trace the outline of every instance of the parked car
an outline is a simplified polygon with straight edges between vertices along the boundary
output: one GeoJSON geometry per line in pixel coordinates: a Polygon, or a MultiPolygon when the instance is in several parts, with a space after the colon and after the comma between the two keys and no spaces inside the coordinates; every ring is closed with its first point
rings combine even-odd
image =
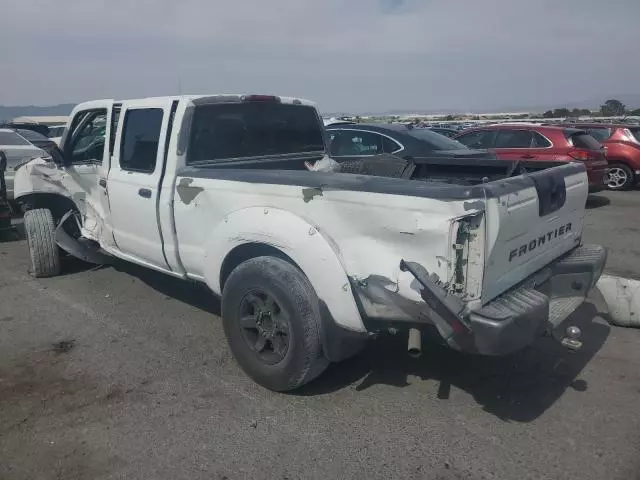
{"type": "Polygon", "coordinates": [[[60,144],[60,141],[62,137],[65,127],[64,125],[58,125],[54,126],[50,126],[49,128],[48,137],[58,145],[60,144]]]}
{"type": "MultiPolygon", "coordinates": [[[[600,246],[581,246],[588,182],[584,164],[564,164],[522,176],[510,174],[471,186],[455,184],[466,176],[464,166],[450,171],[449,184],[330,171],[310,171],[320,162],[335,164],[327,155],[325,128],[313,103],[299,99],[258,95],[169,96],[117,102],[102,100],[77,105],[62,146],[64,157],[56,164],[36,158],[16,170],[16,196],[26,208],[24,219],[32,275],[42,277],[60,274],[59,248],[88,261],[107,262],[105,254],[181,279],[202,282],[221,298],[222,323],[231,351],[240,366],[256,382],[272,390],[293,390],[321,374],[329,364],[357,353],[371,333],[392,329],[409,333],[408,347],[420,349],[420,331],[430,332],[444,344],[459,351],[487,355],[505,355],[526,347],[546,331],[553,332],[565,347],[580,348],[580,329],[570,325],[570,314],[578,308],[603,271],[607,252],[600,246]],[[506,199],[518,197],[513,206],[506,199]]],[[[435,146],[459,148],[456,142],[424,129],[418,137],[406,132],[395,138],[374,132],[395,149],[411,149],[413,139],[427,138],[435,146]]],[[[506,162],[485,160],[501,169],[506,162]]],[[[363,136],[366,130],[347,131],[363,136]]]]}
{"type": "Polygon", "coordinates": [[[431,127],[428,127],[430,130],[447,137],[452,138],[456,136],[460,133],[460,130],[455,129],[451,128],[431,127]]]}
{"type": "Polygon", "coordinates": [[[16,129],[15,132],[27,140],[33,145],[46,151],[48,151],[52,148],[58,145],[50,138],[38,132],[32,130],[24,129],[16,129]]]}
{"type": "Polygon", "coordinates": [[[354,123],[344,124],[327,125],[326,129],[330,139],[330,156],[340,162],[348,159],[385,154],[390,154],[406,158],[443,156],[441,157],[460,158],[495,159],[495,156],[486,150],[473,150],[457,141],[439,134],[429,128],[416,128],[411,125],[399,124],[354,123]]]}
{"type": "Polygon", "coordinates": [[[0,149],[0,234],[12,228],[11,218],[12,216],[12,210],[7,197],[7,191],[6,187],[5,174],[7,167],[7,158],[5,153],[0,149]]]}
{"type": "Polygon", "coordinates": [[[496,154],[498,159],[509,160],[583,162],[587,170],[591,187],[598,188],[605,186],[608,181],[608,171],[609,165],[602,145],[584,130],[572,128],[533,124],[496,124],[466,130],[453,138],[471,148],[484,148],[493,150],[496,154]]]}
{"type": "MultiPolygon", "coordinates": [[[[6,187],[6,192],[7,198],[11,200],[13,196],[14,170],[15,166],[25,161],[45,154],[43,150],[29,141],[25,136],[13,129],[2,128],[0,131],[0,148],[5,154],[7,158],[7,165],[5,173],[6,187]]],[[[28,136],[32,135],[41,135],[36,132],[28,130],[20,130],[28,136]]]]}
{"type": "Polygon", "coordinates": [[[607,185],[610,190],[625,190],[640,182],[640,126],[636,125],[605,124],[599,123],[575,123],[570,126],[584,130],[605,146],[609,163],[609,179],[607,185]]]}

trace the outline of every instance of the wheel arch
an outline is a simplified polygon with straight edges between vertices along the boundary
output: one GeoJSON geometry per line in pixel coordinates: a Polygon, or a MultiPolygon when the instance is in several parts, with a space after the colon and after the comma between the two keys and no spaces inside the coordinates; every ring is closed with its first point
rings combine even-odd
{"type": "Polygon", "coordinates": [[[14,200],[21,206],[23,211],[39,208],[45,208],[50,210],[55,221],[59,221],[70,209],[79,213],[79,209],[75,202],[69,197],[58,193],[42,192],[33,192],[22,195],[14,200]]]}
{"type": "Polygon", "coordinates": [[[272,255],[285,259],[300,269],[312,284],[322,305],[326,305],[327,313],[338,326],[356,332],[366,331],[351,288],[351,284],[340,259],[340,253],[333,241],[307,221],[290,212],[273,208],[251,207],[230,214],[214,228],[205,247],[205,258],[204,273],[205,281],[214,293],[221,295],[224,283],[234,268],[244,261],[257,256],[272,255]]]}

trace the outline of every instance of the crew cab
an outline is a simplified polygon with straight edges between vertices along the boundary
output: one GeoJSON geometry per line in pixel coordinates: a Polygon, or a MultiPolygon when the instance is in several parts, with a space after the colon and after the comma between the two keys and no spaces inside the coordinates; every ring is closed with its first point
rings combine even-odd
{"type": "Polygon", "coordinates": [[[546,331],[571,348],[580,348],[580,330],[570,324],[569,316],[582,302],[603,271],[607,252],[600,246],[581,244],[588,182],[584,164],[556,164],[525,172],[514,163],[492,160],[426,158],[416,162],[393,157],[404,163],[393,173],[390,159],[365,158],[336,163],[327,156],[327,136],[314,104],[301,99],[260,95],[169,96],[125,101],[101,100],[80,104],[74,109],[61,141],[61,155],[34,159],[16,169],[15,196],[22,204],[32,276],[56,276],[60,271],[60,250],[93,263],[108,263],[112,256],[181,279],[205,283],[221,300],[221,317],[231,351],[242,369],[259,384],[276,391],[294,390],[320,374],[328,364],[357,353],[367,338],[383,330],[408,333],[410,349],[420,350],[420,334],[427,331],[457,351],[486,355],[505,355],[526,347],[546,331]]]}

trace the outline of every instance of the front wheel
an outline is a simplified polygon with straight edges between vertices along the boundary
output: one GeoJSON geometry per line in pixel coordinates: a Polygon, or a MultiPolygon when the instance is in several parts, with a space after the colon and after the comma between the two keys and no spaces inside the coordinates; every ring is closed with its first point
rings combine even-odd
{"type": "Polygon", "coordinates": [[[24,225],[31,264],[29,273],[36,278],[57,276],[60,272],[60,257],[58,248],[55,239],[55,224],[50,209],[34,209],[26,211],[24,215],[24,225]]]}
{"type": "Polygon", "coordinates": [[[224,330],[232,353],[243,370],[260,385],[274,391],[289,391],[304,385],[323,372],[329,363],[322,354],[320,336],[320,312],[318,298],[310,282],[300,270],[285,260],[275,257],[257,257],[244,262],[233,270],[224,286],[222,298],[222,313],[224,330]]]}
{"type": "Polygon", "coordinates": [[[620,163],[614,163],[610,165],[608,177],[607,186],[610,190],[625,190],[631,187],[634,181],[634,175],[631,169],[627,165],[620,163]]]}

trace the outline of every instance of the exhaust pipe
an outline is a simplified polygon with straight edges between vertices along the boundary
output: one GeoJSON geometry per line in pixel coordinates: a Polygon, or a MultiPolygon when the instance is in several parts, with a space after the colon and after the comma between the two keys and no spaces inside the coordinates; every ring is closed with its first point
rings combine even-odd
{"type": "Polygon", "coordinates": [[[411,357],[416,358],[420,357],[421,353],[421,333],[418,329],[412,328],[409,330],[408,343],[408,353],[411,357]]]}

